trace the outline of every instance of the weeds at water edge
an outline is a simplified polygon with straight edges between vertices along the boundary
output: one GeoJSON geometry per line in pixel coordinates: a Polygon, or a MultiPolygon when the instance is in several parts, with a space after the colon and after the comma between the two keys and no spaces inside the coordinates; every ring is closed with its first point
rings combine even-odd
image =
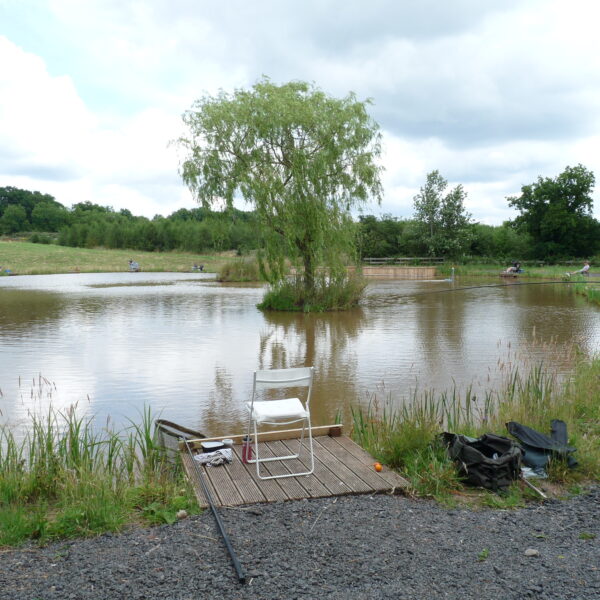
{"type": "MultiPolygon", "coordinates": [[[[496,391],[486,392],[483,401],[475,399],[470,388],[460,394],[456,389],[438,394],[431,391],[414,393],[406,402],[394,403],[391,397],[382,409],[374,395],[366,408],[352,408],[352,438],[381,462],[397,470],[408,480],[415,495],[434,498],[452,504],[453,494],[462,488],[455,466],[437,441],[437,435],[445,430],[474,437],[490,432],[507,437],[506,422],[514,420],[543,432],[548,431],[551,419],[562,419],[568,424],[569,443],[577,448],[578,469],[569,469],[560,461],[551,461],[548,481],[579,490],[581,481],[600,480],[600,358],[588,359],[580,355],[577,359],[572,375],[566,380],[538,365],[522,375],[515,366],[510,368],[501,387],[496,391]]],[[[507,508],[518,506],[539,496],[525,486],[515,484],[504,497],[486,493],[479,504],[507,508]]]]}
{"type": "Polygon", "coordinates": [[[92,420],[78,416],[75,405],[64,412],[49,408],[45,415],[30,415],[30,424],[24,437],[19,440],[7,425],[0,428],[0,545],[17,545],[28,540],[36,540],[42,544],[54,539],[95,535],[108,531],[118,531],[132,523],[153,524],[174,522],[178,510],[184,509],[189,513],[198,512],[196,500],[183,474],[181,466],[169,463],[163,449],[155,443],[153,436],[153,417],[149,408],[144,410],[139,423],[133,423],[122,432],[97,428],[92,420]]]}

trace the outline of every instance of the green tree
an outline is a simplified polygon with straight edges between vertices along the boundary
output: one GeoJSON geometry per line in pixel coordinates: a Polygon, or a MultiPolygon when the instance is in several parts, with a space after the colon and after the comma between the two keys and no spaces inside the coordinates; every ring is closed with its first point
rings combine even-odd
{"type": "Polygon", "coordinates": [[[402,249],[401,245],[406,222],[400,221],[396,218],[387,214],[378,219],[372,215],[360,215],[358,225],[360,244],[360,249],[362,257],[388,257],[395,256],[401,253],[402,249]]]}
{"type": "Polygon", "coordinates": [[[422,242],[427,253],[433,256],[447,255],[453,257],[459,256],[469,248],[472,236],[471,215],[465,210],[464,203],[466,193],[463,187],[459,185],[444,195],[448,182],[440,175],[439,171],[435,170],[427,174],[426,183],[414,198],[415,218],[422,237],[422,242]]]}
{"type": "Polygon", "coordinates": [[[31,213],[31,223],[33,228],[38,231],[52,232],[56,232],[67,223],[69,215],[68,211],[61,205],[51,202],[42,201],[35,205],[31,213]]]}
{"type": "Polygon", "coordinates": [[[42,204],[48,207],[53,207],[58,211],[66,211],[66,208],[55,200],[54,197],[48,194],[43,194],[37,191],[29,191],[9,186],[7,187],[0,187],[0,216],[2,216],[6,209],[10,206],[21,206],[25,211],[25,216],[26,224],[24,228],[29,227],[29,223],[33,223],[33,212],[38,205],[42,204]]]}
{"type": "Polygon", "coordinates": [[[10,204],[5,209],[0,219],[0,229],[5,233],[9,234],[27,230],[29,226],[26,209],[23,206],[15,204],[10,204]]]}
{"type": "Polygon", "coordinates": [[[595,182],[594,174],[580,164],[575,167],[567,167],[556,179],[539,177],[536,183],[522,186],[520,196],[507,198],[509,205],[517,209],[521,214],[514,220],[515,227],[528,233],[532,239],[535,255],[539,258],[562,256],[590,256],[598,247],[598,237],[600,226],[592,216],[593,200],[591,196],[595,182]]]}
{"type": "Polygon", "coordinates": [[[240,196],[253,206],[264,237],[263,273],[272,284],[284,278],[284,259],[288,258],[303,272],[305,293],[310,297],[315,285],[315,271],[319,265],[326,265],[333,276],[342,272],[345,259],[354,252],[351,209],[362,205],[372,198],[379,201],[381,197],[380,169],[376,161],[380,154],[380,135],[378,126],[368,115],[365,102],[359,102],[352,93],[342,99],[332,98],[310,84],[303,82],[291,82],[278,86],[264,78],[249,91],[241,90],[200,99],[182,116],[190,135],[179,139],[179,145],[188,153],[180,168],[183,180],[205,208],[223,203],[231,207],[235,198],[240,196]]]}

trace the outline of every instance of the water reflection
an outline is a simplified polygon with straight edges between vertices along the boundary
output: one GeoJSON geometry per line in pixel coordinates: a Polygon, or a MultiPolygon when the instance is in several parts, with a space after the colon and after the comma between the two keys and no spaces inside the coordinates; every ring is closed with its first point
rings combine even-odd
{"type": "Polygon", "coordinates": [[[350,312],[315,315],[261,312],[255,307],[263,295],[262,285],[222,285],[205,275],[125,273],[1,278],[0,283],[0,420],[21,423],[32,408],[43,408],[50,400],[60,409],[77,402],[80,413],[119,425],[138,420],[145,405],[158,415],[216,435],[241,430],[254,369],[315,365],[314,410],[316,424],[331,423],[339,412],[348,423],[350,406],[368,403],[373,391],[401,402],[417,386],[443,390],[454,385],[495,386],[500,379],[499,365],[526,357],[545,360],[549,368],[569,369],[570,347],[575,343],[588,352],[598,351],[600,314],[597,308],[555,286],[513,286],[460,290],[458,284],[390,281],[370,282],[362,308],[350,312]],[[54,384],[49,393],[39,393],[39,373],[54,384]]]}
{"type": "Polygon", "coordinates": [[[62,313],[67,307],[67,302],[63,296],[39,291],[31,291],[25,294],[19,290],[9,289],[2,292],[0,311],[0,337],[6,337],[13,336],[28,329],[34,324],[38,325],[43,323],[47,324],[60,318],[62,313]]]}
{"type": "Polygon", "coordinates": [[[339,411],[349,404],[348,399],[356,398],[359,392],[353,375],[357,370],[356,340],[365,325],[365,313],[361,308],[350,311],[323,315],[268,312],[264,314],[265,323],[270,327],[261,334],[258,359],[259,368],[284,368],[301,365],[315,366],[315,391],[313,409],[316,421],[323,423],[333,423],[339,411]]]}

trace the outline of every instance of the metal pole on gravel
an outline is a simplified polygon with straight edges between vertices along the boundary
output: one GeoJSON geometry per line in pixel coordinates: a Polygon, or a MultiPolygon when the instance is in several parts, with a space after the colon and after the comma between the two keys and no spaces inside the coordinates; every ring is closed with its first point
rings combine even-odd
{"type": "Polygon", "coordinates": [[[211,493],[204,479],[204,477],[191,451],[187,440],[184,440],[187,449],[193,464],[205,496],[210,507],[220,532],[231,558],[238,577],[238,581],[241,583],[246,583],[246,576],[228,537],[223,523],[214,503],[211,493]]]}

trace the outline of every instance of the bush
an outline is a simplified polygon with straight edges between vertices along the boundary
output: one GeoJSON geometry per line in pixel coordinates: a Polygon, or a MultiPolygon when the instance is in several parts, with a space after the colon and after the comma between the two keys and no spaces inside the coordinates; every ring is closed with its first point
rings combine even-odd
{"type": "Polygon", "coordinates": [[[251,259],[238,259],[225,263],[221,268],[217,277],[217,281],[228,282],[241,282],[260,281],[263,279],[259,271],[259,266],[257,260],[253,258],[251,259]]]}
{"type": "Polygon", "coordinates": [[[33,233],[29,238],[28,242],[34,243],[45,244],[49,244],[53,243],[53,241],[52,237],[46,234],[42,233],[33,233]]]}
{"type": "Polygon", "coordinates": [[[358,305],[367,283],[361,276],[353,274],[336,277],[330,277],[323,273],[317,276],[313,290],[308,294],[304,284],[303,276],[297,276],[274,285],[265,295],[258,308],[264,310],[292,311],[301,312],[319,312],[343,310],[347,310],[358,305]]]}

